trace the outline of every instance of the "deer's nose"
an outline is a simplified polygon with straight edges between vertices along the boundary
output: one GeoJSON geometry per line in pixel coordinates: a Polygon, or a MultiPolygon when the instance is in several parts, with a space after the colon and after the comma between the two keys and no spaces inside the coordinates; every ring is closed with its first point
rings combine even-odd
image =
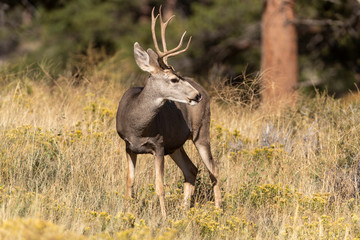
{"type": "Polygon", "coordinates": [[[195,99],[197,102],[201,101],[202,97],[202,95],[200,93],[196,95],[195,99]]]}

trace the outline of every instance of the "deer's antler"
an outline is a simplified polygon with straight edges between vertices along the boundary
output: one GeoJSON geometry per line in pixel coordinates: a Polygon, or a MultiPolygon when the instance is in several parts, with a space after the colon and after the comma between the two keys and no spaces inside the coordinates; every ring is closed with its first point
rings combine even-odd
{"type": "Polygon", "coordinates": [[[174,15],[169,18],[166,22],[163,21],[161,13],[161,7],[162,9],[161,5],[159,9],[159,14],[157,14],[155,18],[154,15],[155,6],[152,10],[152,16],[151,14],[152,23],[151,27],[153,42],[154,40],[155,50],[159,57],[159,63],[161,67],[166,68],[170,68],[172,67],[168,65],[167,59],[170,57],[175,56],[186,51],[188,48],[192,37],[189,38],[187,45],[184,49],[180,50],[179,50],[182,46],[184,37],[186,33],[186,30],[182,35],[179,44],[174,48],[170,50],[167,50],[165,34],[165,31],[167,26],[170,21],[174,16],[174,15]],[[162,43],[163,51],[161,51],[157,42],[155,29],[156,23],[158,17],[160,18],[161,38],[162,43]]]}

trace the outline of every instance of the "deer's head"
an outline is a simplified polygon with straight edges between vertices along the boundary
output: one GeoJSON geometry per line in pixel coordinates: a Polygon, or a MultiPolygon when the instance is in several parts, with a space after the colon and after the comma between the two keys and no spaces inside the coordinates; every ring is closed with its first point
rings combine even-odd
{"type": "Polygon", "coordinates": [[[154,7],[152,11],[152,35],[156,52],[149,48],[146,52],[137,42],[134,45],[134,55],[137,65],[144,71],[150,73],[150,77],[147,84],[151,84],[157,95],[164,100],[169,100],[186,103],[192,105],[196,105],[202,98],[200,93],[188,82],[182,77],[176,73],[173,67],[169,65],[167,61],[168,57],[175,56],[187,50],[191,40],[191,36],[185,49],[179,50],[182,46],[184,37],[187,32],[184,32],[177,47],[168,51],[167,48],[165,38],[165,30],[168,23],[174,16],[170,17],[166,22],[162,22],[161,10],[160,6],[159,14],[154,18],[154,7]],[[160,18],[161,36],[163,51],[160,50],[156,39],[155,29],[156,21],[159,16],[160,18]]]}

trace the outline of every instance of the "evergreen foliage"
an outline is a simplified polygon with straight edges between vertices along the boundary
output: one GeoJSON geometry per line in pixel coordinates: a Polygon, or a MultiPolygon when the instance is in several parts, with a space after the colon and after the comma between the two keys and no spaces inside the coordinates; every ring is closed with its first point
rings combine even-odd
{"type": "MultiPolygon", "coordinates": [[[[137,0],[133,1],[117,0],[23,0],[19,1],[3,1],[0,5],[0,58],[1,62],[15,61],[19,67],[44,61],[52,62],[57,69],[56,73],[61,73],[64,69],[76,72],[82,62],[78,55],[87,55],[90,48],[100,52],[105,56],[98,61],[103,61],[108,56],[116,56],[121,59],[127,59],[132,71],[137,71],[133,61],[132,46],[136,40],[146,48],[153,47],[150,30],[150,13],[153,6],[167,5],[167,1],[151,0],[137,0]],[[19,62],[24,62],[23,66],[19,62]]],[[[206,77],[209,72],[219,72],[233,78],[245,71],[252,73],[260,70],[260,24],[264,1],[258,0],[198,0],[194,1],[184,0],[177,0],[173,10],[177,20],[172,22],[167,34],[169,45],[176,45],[181,33],[186,30],[193,38],[189,52],[185,55],[173,60],[177,70],[194,76],[199,75],[206,77]]],[[[359,22],[360,4],[357,0],[333,1],[322,0],[313,2],[298,0],[296,4],[297,25],[299,40],[300,87],[327,89],[330,93],[343,94],[360,82],[360,26],[359,22]]]]}

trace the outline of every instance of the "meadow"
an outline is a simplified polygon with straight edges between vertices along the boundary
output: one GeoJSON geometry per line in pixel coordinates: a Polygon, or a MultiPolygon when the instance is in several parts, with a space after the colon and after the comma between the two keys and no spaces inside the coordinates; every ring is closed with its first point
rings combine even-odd
{"type": "Polygon", "coordinates": [[[193,199],[194,206],[190,209],[183,209],[182,204],[183,175],[179,169],[168,156],[165,162],[165,183],[167,219],[162,220],[154,183],[154,162],[150,155],[141,155],[137,164],[133,199],[125,199],[127,166],[123,142],[115,131],[115,118],[117,105],[124,91],[131,86],[142,86],[147,74],[136,74],[128,72],[125,63],[113,62],[109,59],[105,65],[87,71],[79,77],[67,73],[54,77],[49,66],[45,64],[38,70],[27,70],[15,73],[11,71],[1,75],[0,100],[0,239],[343,239],[360,239],[359,162],[360,120],[360,104],[355,95],[344,100],[335,99],[320,92],[311,97],[300,94],[297,105],[275,113],[264,107],[257,107],[257,99],[250,83],[246,90],[227,87],[221,77],[215,75],[206,86],[212,98],[212,112],[211,135],[212,151],[219,165],[223,200],[223,209],[214,208],[209,176],[193,145],[187,142],[185,148],[193,162],[200,170],[193,199]],[[249,100],[245,103],[238,100],[240,94],[250,94],[249,100]]]}

